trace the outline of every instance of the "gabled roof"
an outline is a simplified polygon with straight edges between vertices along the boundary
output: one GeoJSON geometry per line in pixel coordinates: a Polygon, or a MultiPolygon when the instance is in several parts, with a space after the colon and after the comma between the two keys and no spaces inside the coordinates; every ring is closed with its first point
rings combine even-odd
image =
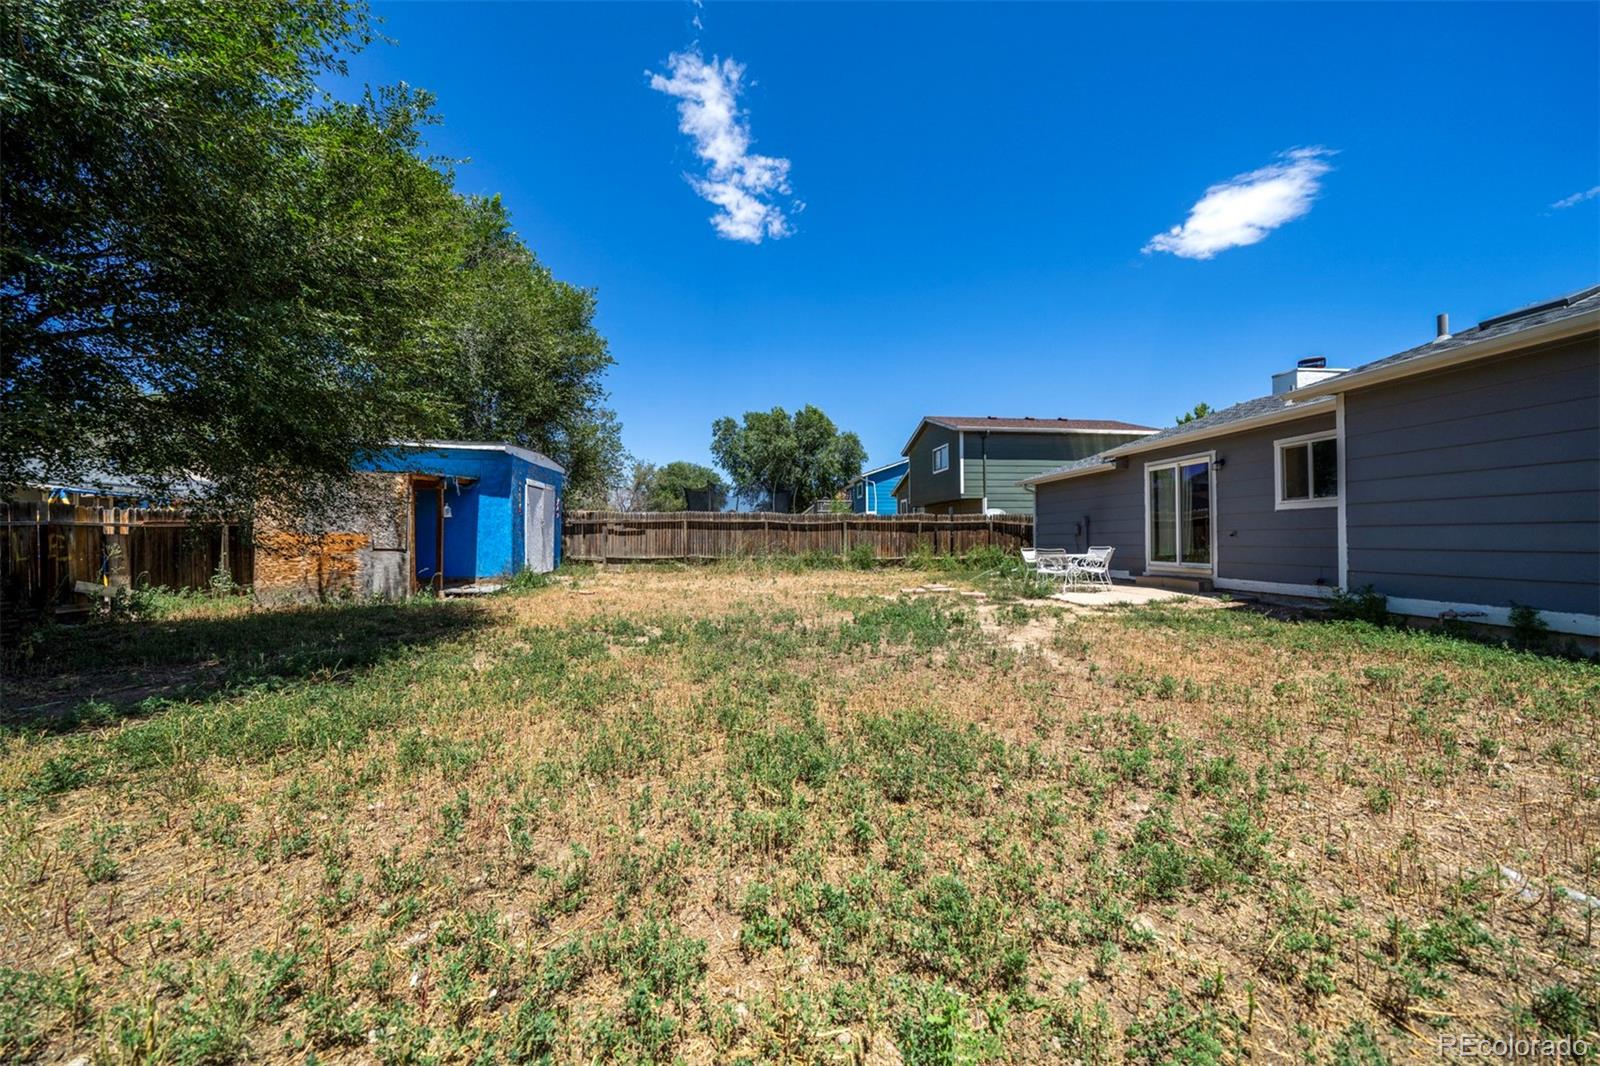
{"type": "Polygon", "coordinates": [[[1058,434],[1082,432],[1136,436],[1154,432],[1156,428],[1113,420],[982,416],[923,416],[902,450],[902,454],[908,454],[912,444],[925,426],[931,424],[955,431],[1058,434]]]}

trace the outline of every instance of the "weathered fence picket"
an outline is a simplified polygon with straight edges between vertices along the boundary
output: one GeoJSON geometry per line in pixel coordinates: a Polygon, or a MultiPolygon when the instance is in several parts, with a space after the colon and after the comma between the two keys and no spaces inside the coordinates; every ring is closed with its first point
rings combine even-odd
{"type": "Polygon", "coordinates": [[[202,521],[182,509],[78,506],[73,504],[0,502],[0,608],[7,617],[43,610],[79,610],[92,602],[86,586],[111,589],[133,585],[179,588],[205,588],[220,571],[226,571],[234,582],[246,586],[253,578],[253,553],[249,536],[238,524],[202,521]]]}
{"type": "Polygon", "coordinates": [[[808,514],[719,512],[632,512],[568,511],[563,517],[563,559],[576,562],[688,561],[816,552],[838,554],[869,546],[877,560],[902,561],[919,548],[938,554],[960,554],[977,547],[992,545],[1011,550],[1032,545],[1033,523],[1032,516],[808,514]]]}

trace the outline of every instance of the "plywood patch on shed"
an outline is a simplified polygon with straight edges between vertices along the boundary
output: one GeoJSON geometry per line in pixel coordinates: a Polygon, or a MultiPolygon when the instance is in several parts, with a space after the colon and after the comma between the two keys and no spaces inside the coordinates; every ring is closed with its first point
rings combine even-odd
{"type": "Polygon", "coordinates": [[[301,523],[299,528],[289,528],[289,522],[257,530],[255,586],[257,596],[265,601],[321,599],[349,596],[401,596],[409,592],[410,522],[408,483],[404,475],[370,474],[357,477],[342,508],[317,524],[301,523]]]}

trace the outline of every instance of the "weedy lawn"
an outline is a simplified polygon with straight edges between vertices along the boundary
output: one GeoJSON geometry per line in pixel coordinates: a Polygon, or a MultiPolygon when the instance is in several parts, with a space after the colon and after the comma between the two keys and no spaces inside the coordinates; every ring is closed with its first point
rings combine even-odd
{"type": "Polygon", "coordinates": [[[1433,1055],[1442,1034],[1583,1036],[1600,1045],[1600,914],[1565,891],[1600,895],[1600,671],[1592,665],[1361,624],[1283,619],[1224,604],[1076,612],[969,574],[942,579],[989,596],[902,593],[923,578],[907,572],[806,571],[756,565],[581,572],[476,603],[341,604],[272,612],[209,599],[156,602],[149,618],[46,633],[8,663],[0,797],[0,1061],[642,1061],[1370,1063],[1433,1055]]]}

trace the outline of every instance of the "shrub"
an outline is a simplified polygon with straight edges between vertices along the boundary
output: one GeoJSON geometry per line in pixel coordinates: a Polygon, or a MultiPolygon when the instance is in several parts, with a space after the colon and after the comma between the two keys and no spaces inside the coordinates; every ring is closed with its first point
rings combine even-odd
{"type": "Polygon", "coordinates": [[[1392,624],[1394,620],[1387,610],[1387,597],[1377,591],[1370,585],[1348,592],[1342,589],[1336,590],[1330,602],[1330,615],[1336,619],[1366,622],[1378,626],[1386,626],[1392,624]]]}
{"type": "Polygon", "coordinates": [[[1510,612],[1511,642],[1514,647],[1524,650],[1540,650],[1547,646],[1548,638],[1548,627],[1537,609],[1526,605],[1513,603],[1510,612]]]}

